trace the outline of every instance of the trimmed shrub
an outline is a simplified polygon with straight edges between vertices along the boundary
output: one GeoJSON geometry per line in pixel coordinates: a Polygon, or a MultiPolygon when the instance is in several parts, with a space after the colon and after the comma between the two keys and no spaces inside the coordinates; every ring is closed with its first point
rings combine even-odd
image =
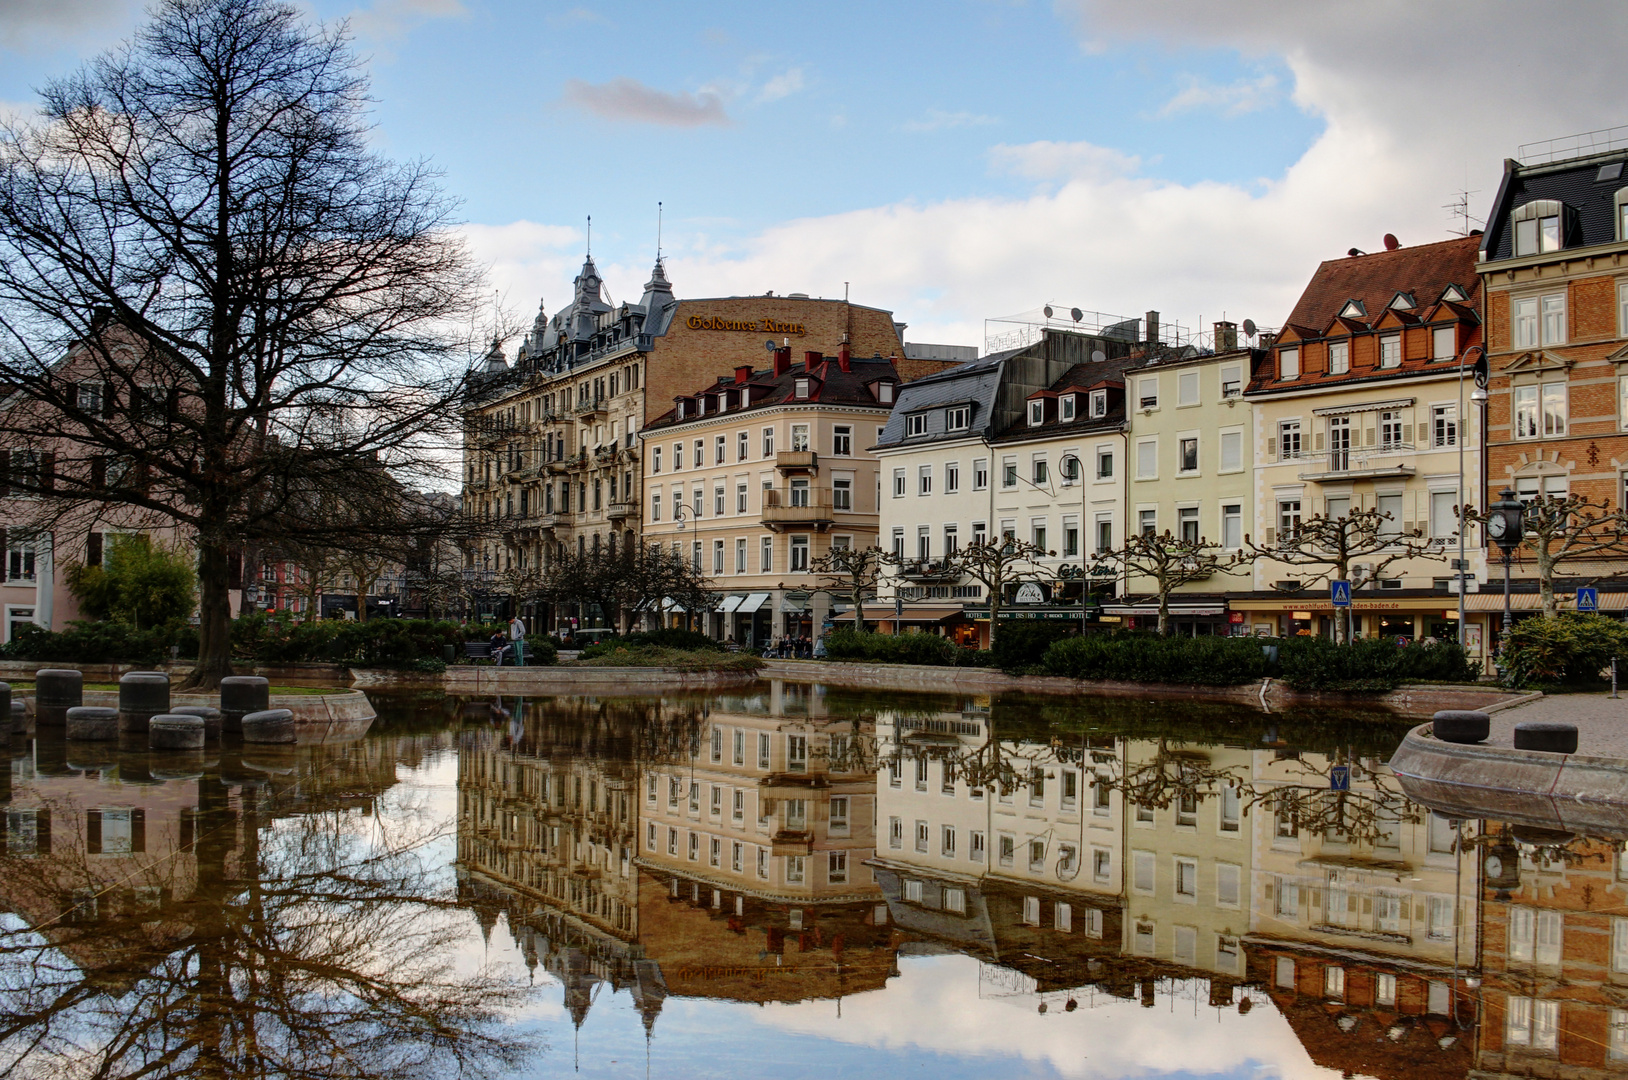
{"type": "Polygon", "coordinates": [[[1583,685],[1600,681],[1614,656],[1619,658],[1619,667],[1628,661],[1628,625],[1616,619],[1596,614],[1563,613],[1554,618],[1533,617],[1522,620],[1513,627],[1504,652],[1505,679],[1511,686],[1542,685],[1583,685]]]}
{"type": "Polygon", "coordinates": [[[69,664],[128,662],[150,665],[168,663],[172,646],[177,647],[179,658],[192,659],[197,657],[198,637],[196,628],[179,621],[144,631],[122,622],[73,622],[65,631],[55,632],[31,625],[19,627],[10,642],[0,648],[0,655],[6,659],[69,664]]]}
{"type": "Polygon", "coordinates": [[[1074,623],[1055,620],[1027,620],[1002,621],[991,651],[996,665],[1006,672],[1015,673],[1041,665],[1047,651],[1053,642],[1072,635],[1078,629],[1074,623]]]}
{"type": "Polygon", "coordinates": [[[946,666],[955,663],[960,649],[947,639],[929,634],[885,635],[838,628],[825,636],[827,658],[831,660],[850,660],[883,663],[901,663],[946,666]]]}
{"type": "Polygon", "coordinates": [[[674,628],[664,628],[655,631],[633,633],[617,639],[631,645],[649,645],[658,647],[685,650],[724,650],[723,644],[697,631],[674,628]]]}
{"type": "Polygon", "coordinates": [[[1310,691],[1386,692],[1404,683],[1421,681],[1476,682],[1479,668],[1457,644],[1430,639],[1409,645],[1400,645],[1388,638],[1363,638],[1348,644],[1337,644],[1327,639],[1307,636],[1281,640],[1278,676],[1294,690],[1310,691]]]}
{"type": "Polygon", "coordinates": [[[1121,681],[1182,685],[1229,686],[1250,682],[1270,674],[1261,639],[1218,637],[1162,637],[1147,634],[1125,633],[1112,635],[1094,634],[1073,636],[1054,641],[1046,651],[1041,666],[1045,673],[1084,680],[1121,681]]]}

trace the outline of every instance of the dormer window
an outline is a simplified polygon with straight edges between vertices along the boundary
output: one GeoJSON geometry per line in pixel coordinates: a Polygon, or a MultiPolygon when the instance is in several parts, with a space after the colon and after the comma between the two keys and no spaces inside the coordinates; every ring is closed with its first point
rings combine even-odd
{"type": "Polygon", "coordinates": [[[722,391],[717,396],[717,411],[721,413],[728,410],[728,391],[722,391]]]}
{"type": "Polygon", "coordinates": [[[1094,418],[1106,417],[1108,408],[1108,394],[1106,390],[1093,390],[1090,395],[1090,415],[1094,418]]]}
{"type": "Polygon", "coordinates": [[[906,416],[906,437],[920,436],[926,434],[926,413],[916,413],[906,416]]]}
{"type": "Polygon", "coordinates": [[[1065,395],[1059,399],[1060,421],[1073,421],[1076,417],[1076,395],[1065,395]]]}
{"type": "Polygon", "coordinates": [[[1340,318],[1359,319],[1365,319],[1367,314],[1364,304],[1359,300],[1351,298],[1340,311],[1340,318]]]}
{"type": "Polygon", "coordinates": [[[1343,375],[1349,373],[1350,368],[1349,359],[1349,341],[1331,341],[1328,346],[1328,375],[1343,375]]]}
{"type": "Polygon", "coordinates": [[[891,404],[894,399],[894,384],[890,382],[878,383],[877,390],[878,402],[891,404]]]}
{"type": "Polygon", "coordinates": [[[1029,413],[1028,422],[1031,427],[1039,426],[1044,423],[1045,413],[1043,398],[1029,401],[1029,413]]]}
{"type": "Polygon", "coordinates": [[[706,413],[706,403],[707,399],[703,394],[696,399],[697,412],[697,416],[704,416],[706,413]]]}
{"type": "Polygon", "coordinates": [[[683,420],[686,416],[686,403],[683,399],[676,402],[676,418],[683,420]]]}
{"type": "Polygon", "coordinates": [[[1414,298],[1410,293],[1404,291],[1400,291],[1395,294],[1389,306],[1393,309],[1400,310],[1412,310],[1416,305],[1414,298]]]}
{"type": "Polygon", "coordinates": [[[799,378],[794,381],[794,390],[796,398],[801,399],[808,399],[810,391],[810,380],[806,378],[799,378]]]}
{"type": "Polygon", "coordinates": [[[1559,200],[1533,200],[1515,209],[1511,216],[1513,228],[1513,254],[1518,257],[1558,251],[1563,245],[1562,222],[1564,206],[1559,200]]]}
{"type": "Polygon", "coordinates": [[[1444,291],[1441,297],[1441,301],[1456,302],[1465,302],[1468,298],[1466,292],[1459,286],[1455,284],[1449,284],[1444,291]]]}
{"type": "Polygon", "coordinates": [[[946,413],[946,431],[959,431],[966,430],[970,425],[970,407],[963,405],[947,408],[946,413]]]}
{"type": "Polygon", "coordinates": [[[1279,353],[1279,377],[1283,380],[1289,380],[1298,379],[1300,372],[1300,353],[1298,348],[1280,348],[1279,353]]]}
{"type": "Polygon", "coordinates": [[[1616,191],[1614,195],[1614,219],[1616,223],[1616,239],[1620,241],[1628,241],[1628,186],[1616,191]]]}

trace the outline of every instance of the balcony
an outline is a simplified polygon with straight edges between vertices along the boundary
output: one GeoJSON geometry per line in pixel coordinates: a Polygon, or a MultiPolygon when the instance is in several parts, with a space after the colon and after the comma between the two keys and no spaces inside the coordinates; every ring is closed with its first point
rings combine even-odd
{"type": "Polygon", "coordinates": [[[764,503],[761,518],[766,527],[780,531],[792,528],[813,528],[822,531],[830,526],[834,519],[831,488],[794,487],[786,489],[770,489],[763,492],[764,503]]]}
{"type": "Polygon", "coordinates": [[[622,501],[609,503],[605,512],[606,519],[612,521],[621,521],[633,515],[635,508],[631,502],[622,501]]]}
{"type": "Polygon", "coordinates": [[[776,468],[783,473],[807,473],[812,474],[818,472],[818,452],[808,450],[779,451],[776,455],[776,468]]]}
{"type": "Polygon", "coordinates": [[[785,829],[774,834],[771,844],[771,855],[782,856],[808,855],[812,853],[813,836],[812,832],[800,830],[785,829]]]}
{"type": "Polygon", "coordinates": [[[574,413],[578,419],[599,415],[605,415],[607,411],[607,401],[603,398],[592,398],[579,403],[575,406],[574,413]]]}
{"type": "Polygon", "coordinates": [[[1302,454],[1297,458],[1301,462],[1299,480],[1321,482],[1363,479],[1405,478],[1415,476],[1416,467],[1405,462],[1404,457],[1413,453],[1415,448],[1408,444],[1394,443],[1366,449],[1338,449],[1326,453],[1302,454]]]}
{"type": "Polygon", "coordinates": [[[916,560],[907,560],[900,564],[899,575],[912,581],[943,580],[954,576],[943,560],[916,560]]]}

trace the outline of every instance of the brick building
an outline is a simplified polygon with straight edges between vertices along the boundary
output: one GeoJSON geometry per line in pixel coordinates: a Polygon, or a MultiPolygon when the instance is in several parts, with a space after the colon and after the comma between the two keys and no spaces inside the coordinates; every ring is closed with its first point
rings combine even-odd
{"type": "MultiPolygon", "coordinates": [[[[1511,487],[1522,497],[1579,495],[1620,508],[1628,470],[1628,284],[1628,148],[1600,153],[1553,151],[1521,161],[1505,160],[1503,178],[1480,242],[1479,265],[1486,291],[1487,341],[1492,372],[1487,418],[1487,503],[1496,500],[1501,489],[1511,487]]],[[[1563,563],[1557,587],[1589,583],[1623,567],[1621,560],[1563,563]]],[[[1531,558],[1515,564],[1516,611],[1538,608],[1531,558]]],[[[1601,609],[1628,610],[1628,591],[1602,595],[1601,609]]]]}

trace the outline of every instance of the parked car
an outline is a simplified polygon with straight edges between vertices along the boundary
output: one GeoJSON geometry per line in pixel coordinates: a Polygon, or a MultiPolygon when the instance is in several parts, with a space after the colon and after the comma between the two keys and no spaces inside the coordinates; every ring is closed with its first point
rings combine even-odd
{"type": "Polygon", "coordinates": [[[592,645],[602,644],[616,639],[620,636],[614,628],[603,627],[577,630],[572,636],[570,642],[571,647],[582,648],[592,645]]]}

